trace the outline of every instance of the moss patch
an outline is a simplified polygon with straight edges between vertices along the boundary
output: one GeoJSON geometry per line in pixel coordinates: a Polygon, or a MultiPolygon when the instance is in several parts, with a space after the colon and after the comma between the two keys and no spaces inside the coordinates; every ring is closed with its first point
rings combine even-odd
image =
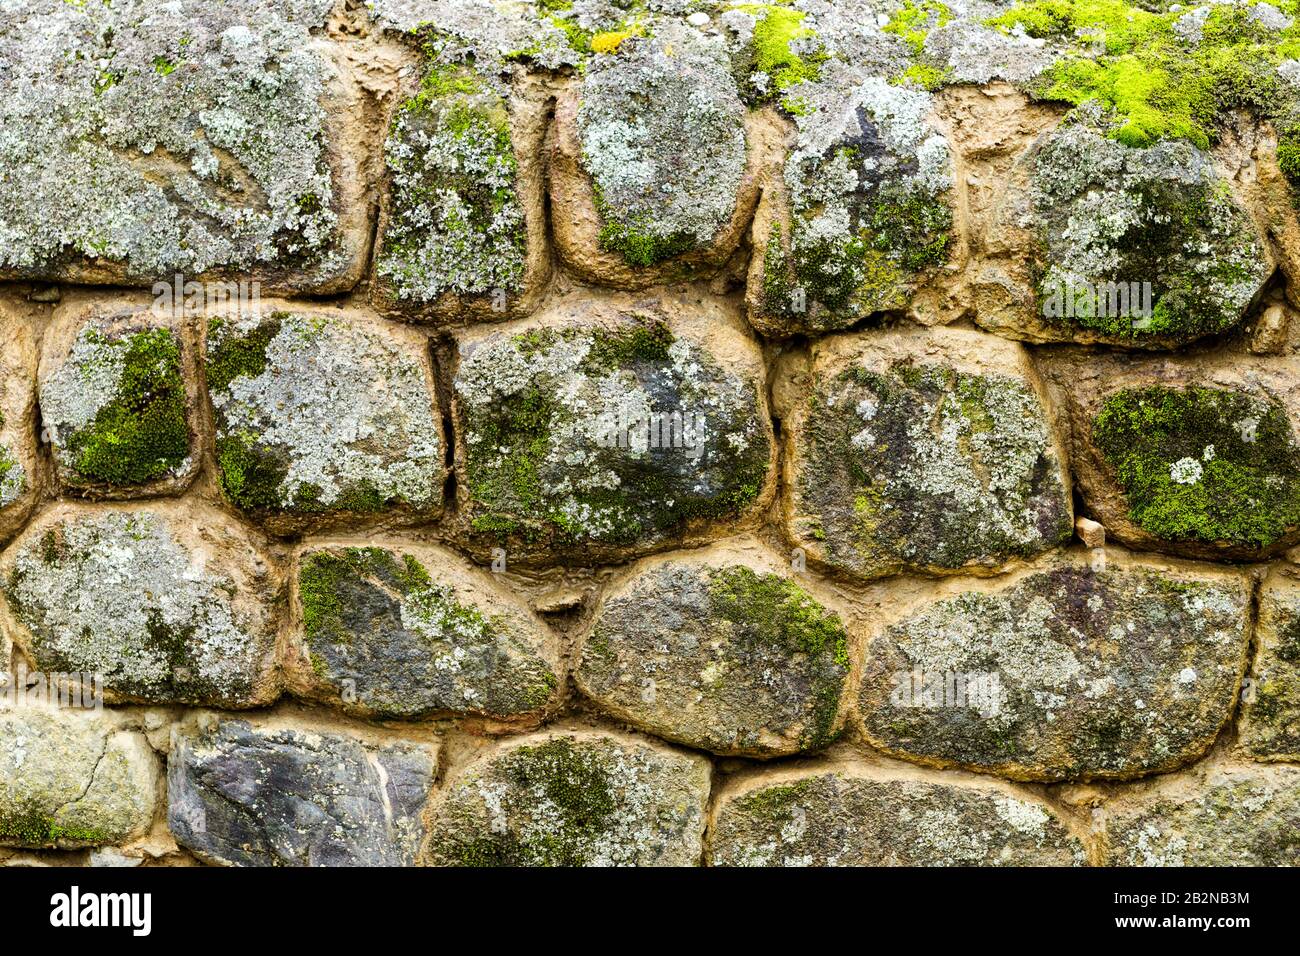
{"type": "Polygon", "coordinates": [[[1300,451],[1293,440],[1288,416],[1280,405],[1230,391],[1197,387],[1177,389],[1154,387],[1119,392],[1107,399],[1092,425],[1093,440],[1110,466],[1129,506],[1131,520],[1149,533],[1171,541],[1222,543],[1249,548],[1267,548],[1300,526],[1300,451]]]}

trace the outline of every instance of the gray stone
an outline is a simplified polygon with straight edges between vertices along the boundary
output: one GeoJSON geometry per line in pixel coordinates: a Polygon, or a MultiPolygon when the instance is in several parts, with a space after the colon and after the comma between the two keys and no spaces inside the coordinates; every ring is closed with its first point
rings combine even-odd
{"type": "Polygon", "coordinates": [[[322,525],[342,515],[376,515],[383,512],[411,513],[417,518],[433,517],[441,506],[444,468],[440,417],[433,392],[432,374],[425,339],[410,330],[363,315],[324,309],[306,311],[268,311],[212,320],[207,337],[206,376],[216,421],[216,451],[222,489],[231,503],[261,519],[272,532],[285,533],[322,525]]]}
{"type": "Polygon", "coordinates": [[[72,848],[125,842],[146,832],[152,820],[157,797],[158,763],[143,735],[129,728],[113,714],[30,706],[11,710],[0,708],[0,845],[72,848]]]}
{"type": "Polygon", "coordinates": [[[430,842],[430,861],[436,865],[483,866],[686,866],[699,864],[710,780],[709,764],[704,759],[631,738],[596,732],[558,730],[511,741],[479,758],[448,783],[436,811],[430,842]]]}
{"type": "Polygon", "coordinates": [[[583,647],[576,680],[585,694],[614,715],[661,737],[718,753],[766,757],[819,748],[832,740],[839,728],[840,701],[851,665],[847,630],[840,617],[794,579],[785,561],[750,542],[647,561],[605,595],[583,647]]]}
{"type": "Polygon", "coordinates": [[[892,754],[930,764],[965,767],[1025,780],[1129,778],[1172,770],[1205,754],[1231,715],[1246,663],[1252,587],[1246,575],[1209,566],[1142,564],[1110,549],[1098,570],[1088,566],[1085,553],[1060,557],[1012,579],[948,583],[876,634],[867,647],[859,696],[863,732],[871,744],[892,754]]]}
{"type": "Polygon", "coordinates": [[[308,32],[324,23],[330,0],[236,0],[215,4],[198,0],[67,3],[56,0],[18,0],[0,11],[0,164],[7,170],[0,191],[0,276],[133,285],[226,272],[254,273],[278,288],[341,292],[359,279],[368,231],[356,158],[343,149],[341,132],[329,121],[359,101],[327,45],[308,32]]]}
{"type": "Polygon", "coordinates": [[[273,610],[282,590],[279,575],[266,564],[244,531],[215,509],[160,502],[145,508],[101,510],[64,503],[43,514],[0,559],[0,577],[19,646],[42,671],[100,674],[109,700],[247,707],[269,703],[280,693],[275,668],[276,625],[273,610]]]}
{"type": "Polygon", "coordinates": [[[177,841],[205,860],[219,864],[245,866],[413,866],[424,831],[421,814],[431,792],[436,761],[435,746],[404,742],[388,744],[370,743],[349,735],[224,719],[206,733],[174,734],[168,773],[168,824],[177,841]]]}
{"type": "Polygon", "coordinates": [[[1255,629],[1256,655],[1250,673],[1250,682],[1243,692],[1242,715],[1239,727],[1239,744],[1245,753],[1257,759],[1300,761],[1300,585],[1293,566],[1285,565],[1270,574],[1261,588],[1255,629]]]}
{"type": "Polygon", "coordinates": [[[814,769],[763,776],[724,795],[719,802],[710,839],[710,863],[715,866],[1079,866],[1086,862],[1085,848],[1044,800],[1003,784],[851,765],[830,765],[819,771],[814,769]]]}
{"type": "Polygon", "coordinates": [[[315,541],[299,558],[297,598],[302,621],[300,677],[304,694],[373,716],[419,718],[439,714],[479,714],[505,720],[536,717],[553,699],[559,684],[558,652],[543,623],[506,589],[450,551],[428,547],[361,547],[315,541]]]}
{"type": "Polygon", "coordinates": [[[776,390],[790,449],[785,488],[787,528],[792,540],[811,560],[857,577],[874,578],[910,569],[936,573],[994,569],[1068,542],[1072,525],[1070,482],[1064,471],[1065,456],[1023,347],[963,329],[881,331],[816,341],[808,370],[794,369],[776,390]]]}

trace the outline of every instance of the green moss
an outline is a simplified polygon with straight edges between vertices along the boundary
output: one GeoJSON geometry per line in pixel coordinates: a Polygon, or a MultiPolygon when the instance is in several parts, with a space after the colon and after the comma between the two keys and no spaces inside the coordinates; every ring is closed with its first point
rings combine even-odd
{"type": "Polygon", "coordinates": [[[649,217],[641,217],[629,221],[620,219],[615,215],[597,187],[595,193],[596,207],[602,222],[598,237],[601,248],[619,255],[631,266],[648,267],[690,251],[698,245],[694,236],[688,233],[678,233],[667,236],[660,236],[650,231],[648,225],[649,217]]]}
{"type": "Polygon", "coordinates": [[[762,94],[752,83],[741,83],[742,89],[751,103],[776,99],[789,88],[800,82],[816,80],[820,74],[820,66],[829,57],[819,49],[804,56],[795,53],[791,47],[794,42],[815,39],[817,33],[805,24],[806,14],[783,4],[741,4],[734,8],[755,17],[753,36],[743,68],[744,74],[762,73],[770,77],[770,84],[762,94]]]}
{"type": "Polygon", "coordinates": [[[1300,526],[1300,451],[1292,438],[1289,420],[1282,406],[1229,391],[1205,388],[1174,389],[1156,386],[1120,392],[1108,398],[1092,425],[1094,442],[1112,469],[1128,503],[1130,517],[1139,527],[1165,540],[1224,544],[1253,549],[1267,548],[1300,526]]]}
{"type": "Polygon", "coordinates": [[[0,811],[0,842],[14,842],[29,846],[53,846],[62,842],[80,844],[99,845],[112,842],[116,836],[95,827],[69,826],[58,823],[54,817],[32,804],[23,808],[0,811]]]}
{"type": "Polygon", "coordinates": [[[288,474],[286,466],[251,433],[241,432],[217,438],[216,453],[221,488],[228,499],[241,509],[254,511],[280,509],[284,504],[280,489],[288,474]]]}
{"type": "Polygon", "coordinates": [[[227,330],[223,319],[215,318],[210,322],[208,331],[209,345],[205,366],[206,377],[209,390],[215,392],[227,391],[236,378],[255,378],[264,372],[267,361],[266,351],[270,343],[280,332],[286,313],[273,313],[268,319],[243,334],[227,330]]]}
{"type": "Polygon", "coordinates": [[[883,32],[898,36],[906,42],[914,55],[918,56],[922,54],[925,40],[931,30],[949,23],[953,17],[951,9],[937,0],[904,0],[902,7],[894,13],[887,24],[882,28],[883,32]]]}
{"type": "MultiPolygon", "coordinates": [[[[1277,33],[1249,20],[1253,4],[1212,6],[1199,44],[1184,43],[1172,27],[1186,11],[1159,12],[1120,0],[1037,0],[1019,5],[986,22],[1008,33],[1019,26],[1029,35],[1067,44],[1068,52],[1049,69],[1034,91],[1043,97],[1077,104],[1095,99],[1122,118],[1111,135],[1126,145],[1144,147],[1165,139],[1185,139],[1204,149],[1217,140],[1219,127],[1232,110],[1244,108],[1272,118],[1289,109],[1290,93],[1284,89],[1275,71],[1277,64],[1300,53],[1300,28],[1295,24],[1277,33]]],[[[1298,14],[1296,0],[1280,0],[1274,5],[1293,18],[1298,14]]]]}
{"type": "Polygon", "coordinates": [[[189,457],[190,434],[186,416],[186,393],[181,367],[179,343],[173,333],[165,329],[152,329],[113,339],[91,331],[89,340],[100,348],[124,351],[123,370],[114,397],[98,411],[92,424],[71,434],[66,444],[67,457],[79,481],[133,486],[168,476],[189,457]]]}
{"type": "Polygon", "coordinates": [[[762,821],[782,821],[788,819],[793,809],[809,796],[811,791],[815,789],[819,781],[819,777],[808,777],[789,784],[763,787],[737,798],[735,805],[737,809],[762,821]]]}

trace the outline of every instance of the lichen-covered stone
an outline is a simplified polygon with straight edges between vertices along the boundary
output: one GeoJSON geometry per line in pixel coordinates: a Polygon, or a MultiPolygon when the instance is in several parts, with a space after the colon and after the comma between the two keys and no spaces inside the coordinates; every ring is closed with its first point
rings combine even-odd
{"type": "Polygon", "coordinates": [[[341,148],[341,115],[361,102],[331,46],[308,31],[323,25],[330,0],[181,0],[161,4],[146,0],[17,0],[0,13],[0,164],[7,172],[0,186],[0,276],[139,285],[158,279],[235,271],[254,272],[280,288],[321,292],[343,291],[358,280],[368,239],[367,211],[358,170],[363,158],[341,148]]]}
{"type": "Polygon", "coordinates": [[[791,575],[788,564],[751,541],[648,560],[605,596],[584,644],[576,678],[581,690],[604,710],[658,736],[717,753],[765,757],[816,749],[831,741],[839,728],[841,697],[851,665],[846,623],[791,575]]]}
{"type": "Polygon", "coordinates": [[[0,845],[14,846],[74,848],[126,842],[149,829],[156,803],[159,771],[157,761],[144,736],[111,713],[67,710],[37,706],[0,710],[0,845]]]}
{"type": "Polygon", "coordinates": [[[506,720],[535,716],[552,701],[559,683],[557,653],[543,623],[505,589],[449,551],[432,547],[314,542],[299,558],[297,580],[300,693],[370,715],[410,719],[442,714],[479,714],[506,720]]]}
{"type": "Polygon", "coordinates": [[[182,322],[152,316],[141,309],[92,309],[88,311],[75,310],[45,335],[39,389],[41,419],[63,487],[78,494],[109,498],[182,490],[199,471],[196,376],[188,327],[182,322]]]}
{"type": "Polygon", "coordinates": [[[506,317],[533,307],[551,270],[546,239],[541,150],[547,115],[543,89],[521,77],[509,86],[453,60],[460,49],[453,38],[435,33],[422,40],[421,87],[399,105],[391,120],[384,153],[390,183],[380,224],[373,302],[393,318],[506,317]]]}
{"type": "Polygon", "coordinates": [[[1126,356],[1093,356],[1076,349],[1058,351],[1041,366],[1072,421],[1074,470],[1086,506],[1113,538],[1136,548],[1166,551],[1193,557],[1258,560],[1300,542],[1300,447],[1294,435],[1300,417],[1300,389],[1291,360],[1208,355],[1189,359],[1136,359],[1126,356]]]}
{"type": "Polygon", "coordinates": [[[1242,715],[1239,725],[1239,744],[1244,752],[1257,759],[1300,761],[1300,583],[1290,565],[1272,573],[1265,581],[1260,592],[1257,619],[1255,627],[1256,655],[1250,674],[1250,682],[1243,694],[1242,715]]]}
{"type": "Polygon", "coordinates": [[[558,251],[569,266],[591,281],[633,288],[721,266],[738,247],[758,194],[760,144],[766,140],[766,126],[755,120],[747,134],[746,110],[739,97],[721,39],[665,17],[644,34],[636,30],[607,52],[592,56],[580,81],[562,95],[556,109],[556,140],[551,162],[551,204],[558,251]]]}
{"type": "Polygon", "coordinates": [[[878,312],[905,310],[919,284],[950,256],[952,165],[949,143],[931,121],[932,97],[926,91],[897,87],[833,61],[820,79],[801,82],[789,95],[797,97],[797,139],[783,166],[783,194],[766,193],[756,216],[747,296],[750,320],[763,334],[781,337],[847,328],[878,312]]]}
{"type": "Polygon", "coordinates": [[[711,769],[705,759],[632,738],[594,731],[561,729],[510,741],[477,759],[448,782],[435,811],[429,844],[430,863],[444,866],[688,866],[700,863],[711,769]]]}
{"type": "Polygon", "coordinates": [[[18,644],[41,671],[101,674],[109,700],[247,707],[269,703],[280,692],[275,671],[276,626],[273,607],[280,593],[279,579],[244,532],[220,512],[208,507],[160,502],[144,508],[102,509],[63,504],[41,515],[0,559],[0,578],[18,644]]]}
{"type": "Polygon", "coordinates": [[[821,768],[760,776],[724,794],[714,812],[710,843],[710,863],[716,866],[1076,866],[1086,862],[1084,847],[1044,800],[1004,784],[864,766],[831,764],[821,768]]]}
{"type": "Polygon", "coordinates": [[[233,505],[258,517],[277,533],[318,525],[342,514],[366,515],[395,510],[429,516],[440,508],[444,472],[441,427],[425,340],[412,331],[350,312],[315,309],[308,311],[271,311],[212,319],[207,333],[206,376],[216,423],[216,454],[222,490],[233,505]]]}
{"type": "Polygon", "coordinates": [[[1106,863],[1113,866],[1300,866],[1300,767],[1225,766],[1202,767],[1184,776],[1157,779],[1151,783],[1125,789],[1120,797],[1104,804],[1103,852],[1106,863]]]}
{"type": "Polygon", "coordinates": [[[829,338],[814,343],[810,368],[792,371],[777,392],[792,453],[786,461],[785,506],[788,534],[811,560],[859,577],[872,578],[911,569],[939,573],[992,569],[1042,552],[1069,539],[1073,522],[1069,483],[1053,425],[1023,348],[973,331],[937,329],[896,331],[829,338]]]}
{"type": "Polygon", "coordinates": [[[208,862],[240,866],[413,866],[425,831],[421,815],[432,790],[437,757],[437,745],[407,741],[372,741],[347,734],[287,726],[280,722],[251,722],[210,718],[210,727],[193,732],[173,732],[168,771],[168,826],[178,842],[208,862]]]}
{"type": "Polygon", "coordinates": [[[8,313],[0,302],[0,341],[5,342],[0,354],[0,541],[6,541],[26,522],[34,507],[40,491],[39,452],[36,441],[36,391],[35,384],[37,357],[33,330],[27,322],[8,313]]]}
{"type": "Polygon", "coordinates": [[[560,300],[548,312],[509,327],[468,333],[461,338],[452,392],[458,431],[457,475],[466,537],[477,548],[501,542],[513,556],[561,561],[646,551],[699,533],[720,520],[746,519],[768,497],[774,454],[758,349],[722,305],[666,293],[661,300],[634,302],[626,298],[560,300]]]}
{"type": "Polygon", "coordinates": [[[950,582],[880,630],[867,645],[858,701],[864,735],[873,745],[895,755],[933,765],[963,767],[1025,780],[1122,779],[1174,769],[1205,754],[1231,715],[1246,663],[1251,585],[1245,574],[1205,566],[1141,564],[1110,550],[1103,571],[1089,566],[1085,553],[1063,557],[1007,580],[950,582]]]}
{"type": "Polygon", "coordinates": [[[1033,341],[1101,342],[1147,348],[1168,348],[1235,327],[1245,316],[1275,266],[1252,221],[1210,156],[1188,143],[1168,140],[1146,148],[1129,147],[1106,136],[1111,127],[1095,112],[1084,111],[1039,139],[1021,160],[1023,169],[1011,178],[995,231],[1023,233],[1012,254],[1026,263],[1022,278],[1034,288],[1030,297],[1015,291],[1002,304],[979,310],[976,323],[1001,334],[1033,341]]]}

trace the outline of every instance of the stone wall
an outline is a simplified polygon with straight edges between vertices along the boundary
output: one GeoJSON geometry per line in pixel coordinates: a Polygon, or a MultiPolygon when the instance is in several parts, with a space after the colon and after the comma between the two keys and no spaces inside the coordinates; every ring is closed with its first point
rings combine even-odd
{"type": "Polygon", "coordinates": [[[174,0],[16,0],[0,8],[0,674],[0,862],[122,865],[855,864],[1277,865],[1300,862],[1300,372],[1300,226],[1294,202],[1300,35],[1290,4],[1144,5],[856,0],[732,4],[695,0],[174,0]],[[97,674],[103,709],[19,705],[17,690],[46,684],[97,674]]]}

